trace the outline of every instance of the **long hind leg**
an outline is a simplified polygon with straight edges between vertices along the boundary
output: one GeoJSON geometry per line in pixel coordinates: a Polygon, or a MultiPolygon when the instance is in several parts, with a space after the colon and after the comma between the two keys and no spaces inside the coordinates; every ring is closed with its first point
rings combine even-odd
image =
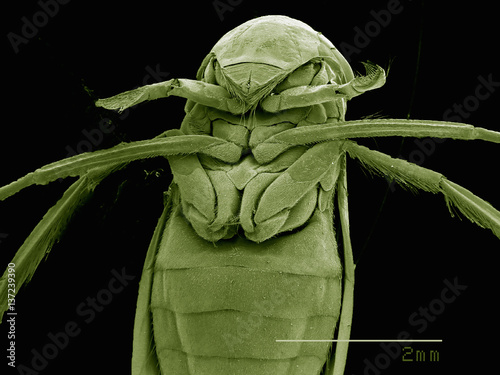
{"type": "Polygon", "coordinates": [[[338,182],[338,196],[339,212],[342,235],[342,242],[344,253],[343,295],[342,298],[342,307],[339,324],[339,329],[337,337],[338,340],[335,348],[334,361],[327,367],[325,375],[343,375],[347,358],[353,313],[355,268],[349,230],[349,224],[346,170],[344,166],[340,175],[338,182]]]}
{"type": "Polygon", "coordinates": [[[481,227],[491,229],[494,234],[500,238],[500,212],[490,204],[459,185],[449,180],[443,175],[439,173],[419,166],[400,159],[396,159],[377,151],[371,150],[352,141],[346,141],[343,146],[350,156],[359,160],[364,167],[381,175],[388,177],[404,187],[412,189],[420,189],[428,192],[437,193],[442,193],[451,212],[453,215],[452,207],[456,208],[467,218],[481,227]]]}
{"type": "MultiPolygon", "coordinates": [[[[95,188],[102,180],[116,169],[97,168],[88,172],[71,185],[65,192],[62,197],[54,206],[50,208],[18,250],[12,261],[16,266],[16,290],[18,291],[25,282],[29,282],[42,259],[49,253],[53,244],[59,240],[64,231],[76,210],[84,204],[95,188]]],[[[8,274],[6,270],[0,280],[0,315],[1,317],[7,308],[7,290],[8,274]]]]}
{"type": "Polygon", "coordinates": [[[149,246],[143,268],[139,289],[134,327],[133,351],[132,364],[132,375],[161,375],[154,339],[153,330],[153,325],[151,309],[151,294],[153,281],[154,263],[160,241],[171,211],[171,199],[169,193],[166,198],[165,207],[163,212],[158,222],[149,246]]]}

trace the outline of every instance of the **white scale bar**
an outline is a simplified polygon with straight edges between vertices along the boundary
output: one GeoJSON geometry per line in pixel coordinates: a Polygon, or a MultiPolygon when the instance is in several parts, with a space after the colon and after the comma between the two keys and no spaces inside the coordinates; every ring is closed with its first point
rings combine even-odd
{"type": "Polygon", "coordinates": [[[404,339],[402,340],[398,339],[394,340],[386,339],[353,339],[349,340],[276,340],[276,342],[370,342],[374,343],[375,342],[402,342],[406,343],[415,342],[443,342],[443,339],[404,339]]]}

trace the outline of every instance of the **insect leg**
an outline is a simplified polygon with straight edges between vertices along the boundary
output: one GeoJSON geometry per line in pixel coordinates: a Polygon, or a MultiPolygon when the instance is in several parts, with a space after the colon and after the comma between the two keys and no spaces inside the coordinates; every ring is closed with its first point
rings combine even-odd
{"type": "Polygon", "coordinates": [[[118,94],[108,98],[98,100],[95,104],[98,107],[102,107],[111,110],[117,110],[121,112],[126,109],[146,101],[154,100],[171,96],[179,96],[210,107],[235,114],[240,114],[245,111],[245,107],[243,103],[232,97],[228,91],[221,86],[200,81],[185,79],[172,79],[167,81],[141,87],[118,94]]]}
{"type": "Polygon", "coordinates": [[[328,369],[325,375],[329,375],[331,370],[331,375],[343,375],[347,358],[347,354],[349,343],[352,320],[353,313],[355,268],[349,230],[349,225],[346,170],[345,165],[345,157],[343,158],[344,166],[341,170],[340,177],[338,181],[338,195],[339,213],[342,232],[342,240],[344,252],[344,267],[342,307],[339,324],[339,331],[337,337],[338,341],[335,350],[335,357],[333,363],[333,368],[328,369]]]}
{"type": "Polygon", "coordinates": [[[240,194],[233,183],[228,176],[225,171],[215,171],[207,170],[207,174],[210,179],[216,195],[216,216],[214,221],[208,227],[211,233],[216,234],[216,239],[225,238],[230,238],[237,232],[237,219],[241,201],[240,194]]]}
{"type": "Polygon", "coordinates": [[[389,177],[405,188],[414,189],[420,189],[429,192],[443,194],[451,214],[453,215],[451,208],[453,206],[459,209],[461,213],[471,221],[481,227],[491,229],[496,236],[500,238],[500,212],[488,203],[461,186],[450,181],[446,177],[439,173],[419,166],[400,159],[396,159],[384,154],[359,145],[352,141],[346,141],[343,145],[343,149],[348,152],[350,156],[359,160],[364,167],[381,175],[389,177]]]}
{"type": "Polygon", "coordinates": [[[0,201],[33,184],[44,185],[57,179],[82,175],[95,168],[111,168],[137,160],[154,157],[184,154],[201,153],[212,156],[229,163],[236,162],[241,154],[241,147],[227,141],[214,137],[202,135],[181,135],[170,137],[166,137],[128,143],[123,143],[109,149],[76,155],[72,157],[46,165],[10,184],[0,188],[0,201]]]}
{"type": "Polygon", "coordinates": [[[216,196],[212,184],[205,170],[200,163],[197,155],[188,155],[184,156],[169,156],[168,159],[173,175],[173,181],[179,188],[183,212],[188,220],[198,232],[206,228],[215,218],[216,196]]]}
{"type": "Polygon", "coordinates": [[[151,304],[151,297],[153,281],[154,267],[154,263],[163,232],[171,212],[171,195],[169,190],[166,197],[165,208],[158,222],[149,246],[145,261],[139,286],[136,314],[134,324],[133,354],[132,359],[132,375],[160,375],[158,360],[155,345],[153,331],[154,328],[152,319],[151,304]]]}
{"type": "MultiPolygon", "coordinates": [[[[112,170],[96,169],[81,177],[66,190],[62,197],[54,206],[50,208],[19,249],[11,262],[16,263],[16,288],[18,291],[25,282],[29,282],[40,262],[50,251],[51,247],[60,237],[76,209],[82,205],[90,195],[94,189],[112,170]]],[[[0,280],[0,318],[7,308],[7,286],[8,274],[6,270],[0,280]]]]}
{"type": "Polygon", "coordinates": [[[305,223],[314,210],[317,200],[317,184],[329,174],[334,175],[338,169],[337,163],[341,155],[339,151],[340,147],[338,142],[330,142],[313,146],[299,158],[285,171],[279,174],[278,178],[268,177],[256,178],[250,182],[242,197],[242,210],[241,219],[247,238],[257,242],[261,242],[281,232],[291,230],[305,223]],[[270,180],[267,185],[265,179],[270,180]]]}
{"type": "Polygon", "coordinates": [[[275,135],[257,145],[253,153],[256,159],[261,163],[269,162],[284,151],[294,146],[341,139],[356,138],[392,136],[415,137],[427,137],[448,138],[468,140],[482,140],[496,143],[500,143],[500,133],[471,125],[451,122],[422,120],[384,119],[372,120],[334,122],[290,129],[275,135]]]}
{"type": "Polygon", "coordinates": [[[358,77],[347,83],[340,85],[341,84],[330,83],[316,86],[311,85],[295,87],[285,90],[279,94],[271,95],[262,101],[261,105],[264,110],[270,112],[276,112],[292,108],[303,107],[323,103],[342,98],[349,99],[362,94],[367,91],[376,89],[384,85],[386,76],[384,69],[377,65],[365,64],[368,75],[358,77]]]}

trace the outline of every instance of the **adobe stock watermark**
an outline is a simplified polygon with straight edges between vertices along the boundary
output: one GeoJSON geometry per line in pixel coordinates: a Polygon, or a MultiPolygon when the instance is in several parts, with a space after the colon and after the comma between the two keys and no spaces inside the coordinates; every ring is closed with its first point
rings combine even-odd
{"type": "Polygon", "coordinates": [[[66,322],[61,330],[55,333],[51,332],[47,333],[47,341],[43,347],[31,349],[32,358],[29,364],[19,364],[15,367],[20,375],[36,375],[47,367],[50,361],[54,360],[63,350],[67,348],[71,341],[75,339],[82,331],[84,324],[91,324],[99,313],[103,311],[105,307],[111,304],[115,296],[123,291],[136,276],[127,274],[124,266],[119,272],[114,268],[111,272],[112,276],[108,282],[106,287],[98,291],[95,296],[87,298],[75,308],[77,319],[66,322]]]}
{"type": "MultiPolygon", "coordinates": [[[[427,305],[419,307],[416,311],[409,315],[408,320],[409,326],[415,330],[418,335],[422,334],[428,329],[429,325],[437,320],[445,311],[447,306],[451,304],[467,289],[467,285],[460,284],[457,276],[451,281],[447,279],[443,280],[444,286],[438,296],[430,301],[427,305]]],[[[389,368],[391,364],[401,356],[403,347],[411,345],[412,336],[409,330],[401,330],[395,339],[404,341],[384,343],[380,343],[380,352],[373,358],[365,358],[363,362],[364,366],[363,375],[380,375],[389,368]]]]}
{"type": "MultiPolygon", "coordinates": [[[[104,117],[99,122],[98,126],[89,130],[85,129],[81,131],[83,138],[75,146],[67,145],[65,148],[67,152],[66,158],[85,152],[91,152],[103,142],[105,135],[112,133],[116,129],[110,118],[104,117]]],[[[142,86],[163,81],[171,74],[168,72],[164,72],[160,69],[160,65],[159,63],[155,65],[154,69],[149,65],[145,67],[147,73],[142,80],[142,86]]],[[[124,110],[119,117],[120,121],[126,119],[135,107],[124,110]]],[[[132,89],[134,89],[141,86],[137,86],[132,89]]]]}
{"type": "Polygon", "coordinates": [[[242,0],[213,0],[212,5],[219,18],[221,22],[223,22],[225,17],[224,14],[227,12],[231,12],[244,1],[242,0]]]}
{"type": "Polygon", "coordinates": [[[8,236],[8,234],[6,233],[0,233],[0,245],[2,242],[2,240],[7,238],[8,236]]]}
{"type": "Polygon", "coordinates": [[[7,34],[7,38],[16,54],[20,52],[20,46],[28,44],[34,37],[38,35],[40,29],[46,26],[52,18],[56,17],[60,10],[60,5],[67,5],[72,0],[39,0],[37,3],[40,9],[33,13],[29,18],[26,16],[21,17],[22,25],[19,34],[12,31],[7,34]]]}
{"type": "MultiPolygon", "coordinates": [[[[475,88],[473,94],[467,96],[459,103],[455,103],[443,112],[442,120],[450,122],[463,122],[469,118],[471,114],[479,109],[481,103],[489,99],[496,91],[500,85],[500,81],[495,81],[491,72],[486,78],[480,74],[477,78],[478,83],[475,88]]],[[[420,166],[436,151],[436,144],[441,144],[447,141],[447,138],[442,138],[426,137],[428,138],[416,139],[413,142],[416,148],[411,151],[406,158],[398,154],[398,158],[404,159],[420,166]]],[[[386,177],[391,192],[394,192],[396,188],[396,182],[386,175],[386,177]]]]}
{"type": "MultiPolygon", "coordinates": [[[[366,23],[363,27],[355,26],[354,29],[355,34],[353,38],[352,43],[342,42],[338,45],[338,48],[349,63],[352,61],[353,56],[358,54],[371,43],[374,38],[378,37],[384,28],[388,27],[392,21],[394,16],[401,14],[404,9],[404,7],[399,0],[389,0],[385,8],[377,11],[372,9],[370,12],[371,20],[366,23]]],[[[406,0],[410,2],[412,0],[406,0]]]]}

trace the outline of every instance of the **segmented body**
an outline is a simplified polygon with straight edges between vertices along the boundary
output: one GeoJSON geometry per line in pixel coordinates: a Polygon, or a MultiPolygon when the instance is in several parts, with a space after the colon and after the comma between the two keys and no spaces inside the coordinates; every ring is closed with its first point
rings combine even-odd
{"type": "MultiPolygon", "coordinates": [[[[500,133],[465,124],[431,121],[393,119],[344,121],[347,100],[385,83],[385,70],[368,63],[366,77],[354,77],[351,67],[330,42],[302,22],[281,16],[266,16],[248,22],[226,34],[205,58],[195,80],[175,79],[134,89],[97,102],[98,107],[122,110],[143,102],[175,95],[187,98],[186,115],[180,130],[167,131],[154,139],[121,144],[110,149],[77,155],[42,167],[0,189],[0,201],[33,184],[44,184],[70,176],[79,176],[33,230],[14,257],[18,287],[29,280],[44,257],[60,237],[76,208],[80,207],[104,178],[132,161],[163,156],[169,161],[174,177],[165,206],[148,249],[141,278],[134,329],[132,368],[133,375],[292,374],[343,374],[347,356],[354,297],[354,266],[349,231],[345,158],[347,153],[367,168],[406,187],[443,194],[447,203],[473,222],[500,236],[500,212],[483,200],[439,173],[358,145],[349,138],[389,136],[446,137],[469,140],[474,139],[500,143],[500,133]],[[333,226],[333,196],[337,197],[343,253],[341,268],[333,226]],[[281,343],[275,340],[328,340],[338,337],[334,356],[328,342],[281,343]]],[[[5,313],[10,270],[0,278],[1,308],[5,313]]]]}
{"type": "MultiPolygon", "coordinates": [[[[332,339],[340,311],[342,271],[333,230],[332,196],[341,161],[332,165],[332,153],[339,159],[339,151],[334,142],[315,146],[307,151],[323,153],[327,162],[318,169],[318,181],[308,182],[311,188],[303,192],[303,197],[290,213],[295,218],[290,222],[303,227],[292,234],[287,234],[258,243],[245,238],[245,231],[228,239],[221,239],[215,244],[201,237],[184,216],[182,206],[182,186],[173,185],[171,195],[173,210],[164,232],[155,263],[151,305],[156,349],[161,369],[166,373],[191,374],[319,374],[329,354],[329,343],[307,343],[285,344],[275,341],[279,339],[332,339]],[[307,215],[296,215],[292,212],[297,206],[307,215]],[[304,210],[304,206],[311,206],[313,210],[304,210]]],[[[217,173],[220,182],[224,173],[228,179],[234,174],[235,191],[242,196],[241,201],[246,201],[246,189],[252,189],[252,181],[263,193],[272,187],[272,182],[287,175],[291,167],[283,163],[278,171],[276,166],[258,166],[251,154],[235,165],[219,165],[219,170],[208,169],[209,163],[201,165],[207,174],[217,173]]],[[[289,151],[288,160],[292,165],[308,153],[303,149],[289,151]]],[[[237,206],[242,216],[251,214],[252,208],[244,204],[237,206]]],[[[233,233],[239,226],[236,221],[230,221],[227,233],[233,233]]],[[[175,171],[182,168],[182,158],[171,163],[175,171]]],[[[264,223],[261,233],[277,227],[271,220],[271,225],[264,223]]],[[[220,201],[226,198],[221,191],[216,191],[220,201]]],[[[174,171],[174,182],[178,178],[174,171]]],[[[250,191],[252,198],[256,191],[250,191]]]]}
{"type": "Polygon", "coordinates": [[[319,374],[329,355],[329,343],[279,343],[276,339],[332,339],[339,315],[341,300],[341,267],[332,230],[332,214],[331,207],[322,212],[317,208],[305,228],[296,233],[258,244],[241,237],[219,241],[216,246],[197,235],[182,215],[176,192],[173,197],[175,208],[165,230],[155,265],[151,305],[156,352],[162,373],[207,375],[224,374],[273,374],[278,375],[319,374]]]}
{"type": "MultiPolygon", "coordinates": [[[[246,113],[234,114],[189,101],[186,107],[187,115],[181,127],[182,134],[207,134],[233,142],[246,150],[237,164],[226,164],[208,156],[194,155],[167,157],[175,179],[171,191],[172,213],[164,231],[155,262],[151,303],[154,337],[160,367],[163,372],[177,374],[319,374],[329,356],[330,343],[279,343],[277,339],[332,339],[340,312],[342,288],[342,271],[333,230],[333,195],[344,157],[337,142],[291,148],[268,164],[259,164],[251,153],[253,148],[269,137],[287,129],[344,119],[345,99],[338,99],[323,103],[274,113],[267,112],[258,101],[246,113]]],[[[341,77],[320,57],[316,57],[273,84],[258,100],[294,87],[322,85],[341,77]]],[[[224,84],[220,63],[214,55],[200,71],[198,78],[209,83],[224,84]]],[[[240,77],[248,76],[249,88],[253,83],[251,73],[243,71],[240,77]]]]}

